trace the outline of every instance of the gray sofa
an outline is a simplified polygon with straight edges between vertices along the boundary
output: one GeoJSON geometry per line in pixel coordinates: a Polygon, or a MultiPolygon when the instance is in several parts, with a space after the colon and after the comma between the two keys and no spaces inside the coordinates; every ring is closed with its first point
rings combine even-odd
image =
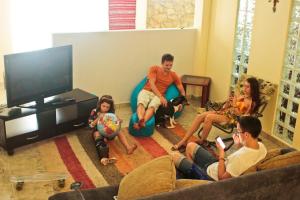
{"type": "MultiPolygon", "coordinates": [[[[197,200],[209,200],[224,199],[228,200],[233,199],[277,199],[282,199],[286,200],[291,199],[300,199],[300,164],[294,164],[289,166],[276,169],[265,170],[222,181],[210,183],[211,184],[197,185],[182,189],[177,190],[170,192],[157,194],[157,195],[150,196],[140,199],[149,200],[171,200],[175,199],[186,200],[190,199],[197,200]]],[[[100,188],[85,190],[82,192],[86,200],[112,200],[114,196],[118,194],[118,186],[109,186],[100,188]]],[[[59,193],[49,197],[49,200],[80,200],[82,199],[79,193],[75,191],[70,192],[59,193]]]]}

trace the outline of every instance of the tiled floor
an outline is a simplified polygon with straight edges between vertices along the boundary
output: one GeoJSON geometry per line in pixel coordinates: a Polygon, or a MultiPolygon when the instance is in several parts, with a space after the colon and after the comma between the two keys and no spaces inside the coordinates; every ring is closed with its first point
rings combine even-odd
{"type": "MultiPolygon", "coordinates": [[[[51,184],[45,183],[42,188],[41,185],[37,183],[33,183],[33,187],[27,187],[31,189],[21,191],[19,192],[15,190],[13,186],[9,181],[9,177],[17,171],[19,173],[28,173],[43,170],[43,166],[40,161],[40,155],[38,155],[38,151],[36,151],[34,146],[28,145],[17,149],[18,153],[12,156],[8,156],[4,150],[0,147],[0,200],[15,200],[46,199],[55,192],[55,188],[51,184]]],[[[199,101],[191,100],[190,99],[191,105],[185,107],[184,111],[178,120],[181,125],[187,130],[191,122],[194,118],[197,112],[199,105],[199,101]]],[[[128,124],[131,115],[131,111],[129,105],[123,104],[125,105],[116,105],[116,113],[123,121],[124,126],[128,124]]],[[[270,149],[282,146],[281,144],[277,142],[269,136],[264,133],[261,137],[268,149],[270,149]]],[[[209,140],[214,139],[216,135],[229,136],[215,129],[214,128],[209,136],[209,140]]]]}

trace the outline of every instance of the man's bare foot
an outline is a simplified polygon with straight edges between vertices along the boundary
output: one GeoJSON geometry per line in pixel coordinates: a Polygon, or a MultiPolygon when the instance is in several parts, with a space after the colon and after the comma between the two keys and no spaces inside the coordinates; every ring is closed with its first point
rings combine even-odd
{"type": "Polygon", "coordinates": [[[137,146],[138,145],[134,144],[129,148],[127,150],[127,154],[130,155],[131,154],[136,150],[137,146]]]}
{"type": "Polygon", "coordinates": [[[118,160],[114,157],[110,157],[112,158],[102,158],[100,161],[101,164],[107,166],[105,165],[112,164],[113,164],[118,160]]]}
{"type": "Polygon", "coordinates": [[[135,130],[140,130],[141,128],[139,124],[140,123],[135,123],[134,122],[133,127],[135,130]]]}
{"type": "Polygon", "coordinates": [[[136,130],[140,130],[140,129],[145,127],[145,120],[144,119],[140,119],[138,122],[133,124],[133,128],[136,130]]]}
{"type": "Polygon", "coordinates": [[[140,127],[140,128],[144,128],[145,127],[145,123],[146,123],[144,119],[140,119],[138,123],[140,127]]]}

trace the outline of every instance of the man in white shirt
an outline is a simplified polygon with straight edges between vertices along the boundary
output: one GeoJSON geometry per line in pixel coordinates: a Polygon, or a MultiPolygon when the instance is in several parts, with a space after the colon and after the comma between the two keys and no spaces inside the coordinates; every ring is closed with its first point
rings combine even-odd
{"type": "Polygon", "coordinates": [[[224,150],[216,141],[217,148],[219,152],[219,158],[217,159],[206,150],[194,142],[188,143],[186,150],[186,157],[185,157],[178,153],[172,155],[177,169],[179,173],[182,173],[185,178],[215,180],[215,181],[239,176],[249,168],[265,158],[267,151],[264,145],[257,140],[262,128],[259,119],[249,116],[243,116],[238,120],[237,127],[237,133],[233,134],[233,137],[235,144],[240,145],[240,149],[230,155],[226,159],[224,150]]]}

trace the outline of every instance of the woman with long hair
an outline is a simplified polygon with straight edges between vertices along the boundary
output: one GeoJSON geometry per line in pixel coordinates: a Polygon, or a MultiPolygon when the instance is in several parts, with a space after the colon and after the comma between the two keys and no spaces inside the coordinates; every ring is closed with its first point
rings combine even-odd
{"type": "Polygon", "coordinates": [[[173,151],[180,150],[185,147],[189,139],[198,129],[203,122],[203,129],[200,140],[196,143],[201,144],[207,142],[207,138],[212,127],[212,123],[216,122],[217,123],[227,123],[237,118],[237,116],[248,115],[255,113],[258,109],[260,105],[259,88],[259,84],[256,78],[251,77],[246,79],[243,85],[243,95],[238,92],[233,96],[230,96],[220,111],[208,111],[201,114],[198,114],[192,123],[191,127],[180,141],[171,148],[173,151]]]}

